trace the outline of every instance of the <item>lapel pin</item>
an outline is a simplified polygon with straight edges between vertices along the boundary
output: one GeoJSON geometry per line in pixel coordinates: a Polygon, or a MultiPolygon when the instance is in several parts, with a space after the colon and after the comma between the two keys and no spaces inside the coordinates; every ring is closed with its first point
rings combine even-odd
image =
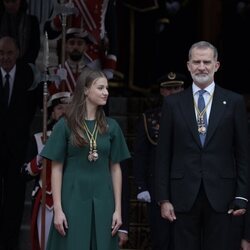
{"type": "Polygon", "coordinates": [[[224,106],[226,103],[226,101],[223,101],[224,106]]]}

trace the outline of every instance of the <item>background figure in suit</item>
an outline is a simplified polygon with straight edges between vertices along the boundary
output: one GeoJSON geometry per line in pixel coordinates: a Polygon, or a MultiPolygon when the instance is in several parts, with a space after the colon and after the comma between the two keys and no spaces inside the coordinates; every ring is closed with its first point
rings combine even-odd
{"type": "Polygon", "coordinates": [[[40,29],[38,20],[36,16],[30,15],[26,13],[27,9],[27,4],[26,0],[0,0],[0,36],[9,36],[13,37],[17,41],[19,48],[19,58],[28,63],[32,63],[34,64],[38,55],[40,47],[40,29]]]}
{"type": "MultiPolygon", "coordinates": [[[[154,181],[155,157],[156,148],[158,140],[160,126],[161,106],[145,111],[139,118],[137,125],[137,131],[134,146],[133,171],[138,191],[137,200],[149,203],[148,204],[148,211],[151,234],[152,248],[154,250],[167,250],[169,245],[170,233],[169,223],[161,217],[160,208],[155,200],[154,191],[154,181]]],[[[171,72],[159,79],[160,85],[160,93],[162,97],[167,96],[182,91],[185,77],[182,75],[171,72]]]]}
{"type": "Polygon", "coordinates": [[[205,41],[201,41],[192,45],[189,51],[189,58],[187,66],[193,80],[193,85],[180,93],[165,98],[163,106],[159,139],[157,150],[155,181],[156,185],[156,199],[161,205],[161,211],[162,217],[173,222],[173,246],[175,250],[197,250],[201,248],[205,250],[228,250],[231,217],[244,214],[246,210],[248,194],[248,144],[247,119],[245,101],[241,95],[222,88],[214,83],[214,74],[219,68],[218,53],[216,47],[205,41]],[[205,106],[203,110],[199,110],[201,99],[205,100],[205,106]],[[206,90],[202,97],[199,90],[206,90]]]}
{"type": "Polygon", "coordinates": [[[17,249],[19,232],[22,218],[25,193],[25,183],[20,174],[20,169],[25,161],[27,146],[29,139],[30,127],[35,114],[38,102],[37,93],[36,89],[32,90],[33,76],[32,70],[27,63],[16,63],[19,53],[15,40],[9,37],[4,37],[0,39],[0,115],[1,119],[0,126],[0,211],[0,250],[11,249],[17,249]],[[9,84],[7,84],[6,74],[10,75],[8,78],[9,84]]]}

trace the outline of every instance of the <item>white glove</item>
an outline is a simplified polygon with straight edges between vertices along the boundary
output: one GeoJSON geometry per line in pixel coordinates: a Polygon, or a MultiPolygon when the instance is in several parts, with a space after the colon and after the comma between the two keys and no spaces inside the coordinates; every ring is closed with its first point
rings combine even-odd
{"type": "Polygon", "coordinates": [[[59,78],[60,79],[58,85],[60,84],[62,80],[66,80],[67,78],[67,70],[65,68],[59,67],[59,69],[57,69],[56,74],[59,78]]]}
{"type": "Polygon", "coordinates": [[[151,197],[148,191],[142,191],[144,192],[140,192],[137,196],[137,200],[150,203],[151,201],[151,197]]]}

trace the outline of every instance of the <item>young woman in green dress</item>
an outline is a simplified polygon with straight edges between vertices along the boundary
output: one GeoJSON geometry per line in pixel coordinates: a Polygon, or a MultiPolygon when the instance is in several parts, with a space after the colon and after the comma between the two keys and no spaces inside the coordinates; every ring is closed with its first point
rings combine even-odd
{"type": "Polygon", "coordinates": [[[106,117],[102,107],[107,103],[108,95],[108,83],[104,74],[99,71],[94,71],[87,69],[80,76],[69,108],[64,118],[60,119],[54,127],[53,131],[40,155],[51,160],[52,160],[52,191],[54,203],[54,224],[51,228],[47,246],[47,250],[119,250],[118,243],[117,232],[122,223],[121,214],[121,189],[122,179],[121,175],[120,162],[130,157],[130,154],[128,149],[122,132],[118,124],[114,119],[106,117]]]}

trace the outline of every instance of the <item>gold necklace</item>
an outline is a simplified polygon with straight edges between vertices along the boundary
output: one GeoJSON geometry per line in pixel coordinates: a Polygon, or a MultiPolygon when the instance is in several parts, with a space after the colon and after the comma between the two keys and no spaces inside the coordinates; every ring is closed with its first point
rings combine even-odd
{"type": "Polygon", "coordinates": [[[97,127],[97,123],[95,121],[95,125],[92,134],[90,131],[85,121],[83,125],[87,136],[89,141],[89,147],[90,145],[88,159],[90,162],[95,161],[98,159],[97,146],[96,140],[97,140],[98,131],[97,127]]]}
{"type": "Polygon", "coordinates": [[[205,134],[207,130],[204,117],[207,109],[208,107],[208,106],[212,100],[214,92],[210,97],[207,104],[206,105],[202,111],[200,111],[194,99],[194,106],[197,113],[197,117],[198,131],[199,133],[204,135],[205,134]]]}

